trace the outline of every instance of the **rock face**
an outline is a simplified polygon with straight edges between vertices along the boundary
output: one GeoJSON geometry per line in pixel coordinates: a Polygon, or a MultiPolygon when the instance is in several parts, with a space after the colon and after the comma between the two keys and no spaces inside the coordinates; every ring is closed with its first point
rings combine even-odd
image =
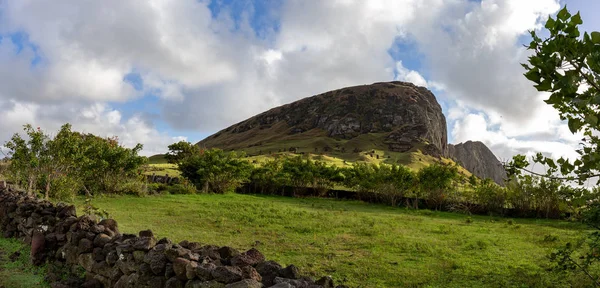
{"type": "Polygon", "coordinates": [[[486,145],[478,141],[474,142],[472,141],[469,141],[455,145],[448,144],[447,157],[454,159],[458,163],[473,174],[482,179],[490,178],[498,184],[503,185],[504,179],[506,177],[506,173],[501,163],[489,149],[486,145]]]}
{"type": "Polygon", "coordinates": [[[258,154],[265,154],[269,151],[312,152],[316,151],[327,152],[335,145],[337,153],[348,153],[376,149],[398,152],[413,152],[418,148],[422,153],[438,157],[444,156],[457,160],[466,169],[481,178],[490,178],[499,183],[503,182],[504,171],[500,163],[489,149],[482,142],[469,142],[453,146],[447,144],[446,120],[434,95],[427,89],[410,83],[395,81],[343,88],[327,92],[272,109],[229,127],[210,136],[198,143],[201,147],[237,150],[251,149],[258,154]],[[303,145],[307,147],[295,147],[303,145]]]}
{"type": "Polygon", "coordinates": [[[237,149],[263,145],[269,142],[277,141],[290,135],[306,133],[307,137],[317,135],[331,138],[348,140],[367,133],[381,133],[383,137],[380,144],[385,145],[388,151],[406,152],[418,145],[424,153],[436,156],[444,155],[447,143],[446,120],[434,95],[427,89],[410,83],[393,81],[345,88],[306,98],[289,104],[274,108],[223,130],[205,139],[197,144],[208,148],[213,147],[225,149],[237,149]]]}

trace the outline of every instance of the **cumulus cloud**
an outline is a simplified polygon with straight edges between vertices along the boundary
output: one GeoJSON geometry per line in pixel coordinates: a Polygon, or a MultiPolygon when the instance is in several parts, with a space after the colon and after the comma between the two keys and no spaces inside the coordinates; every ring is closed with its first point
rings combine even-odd
{"type": "MultiPolygon", "coordinates": [[[[172,137],[158,130],[139,113],[129,117],[110,107],[111,103],[132,101],[150,94],[159,98],[160,116],[172,129],[186,129],[210,133],[272,107],[337,88],[396,79],[408,81],[434,90],[450,104],[446,112],[454,141],[482,140],[497,154],[506,157],[516,152],[540,150],[557,156],[575,146],[579,135],[571,135],[552,110],[524,77],[520,63],[525,62],[528,53],[519,43],[528,30],[538,28],[545,18],[559,9],[558,0],[513,0],[453,1],[431,0],[367,1],[351,0],[314,1],[285,0],[275,11],[268,11],[270,21],[277,20],[277,29],[253,28],[247,14],[256,12],[250,4],[240,19],[233,19],[226,9],[217,15],[210,12],[208,1],[118,0],[72,2],[64,0],[50,1],[0,1],[0,73],[0,107],[6,111],[0,120],[0,131],[10,131],[26,122],[46,123],[50,126],[70,121],[91,132],[119,135],[129,146],[138,141],[146,144],[147,151],[163,151],[172,137]],[[413,43],[421,56],[421,67],[413,70],[405,68],[403,59],[394,59],[388,51],[398,43],[413,43]],[[5,37],[15,33],[26,35],[26,45],[19,46],[5,37]],[[131,72],[139,76],[141,87],[124,80],[131,72]]],[[[6,132],[0,132],[0,137],[6,140],[6,132]]]]}
{"type": "Polygon", "coordinates": [[[395,80],[405,81],[413,83],[419,86],[428,87],[428,84],[424,77],[418,72],[413,70],[410,70],[406,68],[402,65],[402,61],[398,61],[396,64],[396,74],[395,80]]]}
{"type": "Polygon", "coordinates": [[[183,137],[173,137],[158,131],[140,115],[135,115],[126,120],[122,119],[122,115],[119,111],[109,108],[106,104],[96,103],[85,106],[71,104],[41,105],[33,103],[24,103],[13,101],[0,101],[0,122],[2,127],[8,127],[0,130],[0,139],[8,140],[13,133],[21,133],[22,125],[29,124],[42,129],[52,136],[56,133],[63,124],[68,122],[72,124],[73,130],[85,133],[92,133],[105,137],[117,136],[121,144],[127,147],[133,147],[139,143],[145,144],[142,155],[149,156],[164,152],[166,146],[174,142],[187,139],[183,137]]]}

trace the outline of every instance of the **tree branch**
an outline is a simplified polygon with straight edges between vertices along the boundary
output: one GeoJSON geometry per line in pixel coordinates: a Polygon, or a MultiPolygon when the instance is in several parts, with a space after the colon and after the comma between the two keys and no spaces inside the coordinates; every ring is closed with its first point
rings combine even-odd
{"type": "Polygon", "coordinates": [[[595,278],[584,268],[578,263],[571,258],[570,256],[571,255],[567,256],[570,261],[579,268],[579,270],[583,271],[590,279],[594,282],[595,286],[600,287],[600,282],[595,278]]]}
{"type": "MultiPolygon", "coordinates": [[[[525,168],[516,167],[514,167],[534,175],[554,180],[583,180],[583,178],[581,177],[565,177],[553,176],[539,173],[529,170],[525,168]]],[[[593,174],[589,175],[585,175],[585,179],[587,179],[600,176],[600,174],[593,174]]]]}

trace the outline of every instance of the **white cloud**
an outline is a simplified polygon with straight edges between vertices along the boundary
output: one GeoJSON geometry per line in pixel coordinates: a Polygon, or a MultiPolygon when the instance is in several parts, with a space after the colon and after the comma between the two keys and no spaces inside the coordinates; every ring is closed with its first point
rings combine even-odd
{"type": "Polygon", "coordinates": [[[402,64],[402,61],[398,61],[396,64],[396,74],[395,80],[397,80],[411,82],[418,86],[428,87],[428,84],[424,77],[419,74],[419,72],[405,68],[402,64]]]}
{"type": "MultiPolygon", "coordinates": [[[[0,35],[22,31],[38,49],[25,46],[17,53],[18,47],[6,40],[0,42],[0,106],[8,112],[0,117],[0,131],[10,131],[27,122],[59,124],[66,122],[78,123],[80,128],[99,133],[118,134],[129,145],[137,141],[145,144],[148,151],[163,151],[172,138],[159,132],[140,115],[126,118],[121,111],[112,110],[106,102],[126,102],[152,92],[161,98],[162,117],[171,127],[211,132],[278,105],[341,87],[398,79],[429,87],[450,103],[447,116],[454,124],[451,132],[455,141],[480,140],[491,146],[494,152],[504,157],[514,152],[539,150],[556,155],[577,143],[579,135],[571,135],[551,107],[542,102],[542,97],[522,75],[523,70],[519,63],[525,62],[528,53],[518,42],[529,29],[539,28],[542,20],[559,8],[557,0],[484,0],[480,2],[461,0],[341,1],[285,1],[278,12],[278,30],[265,29],[259,38],[248,23],[247,16],[236,22],[223,12],[214,19],[205,1],[119,0],[73,2],[64,0],[48,1],[23,0],[19,1],[0,1],[0,35]],[[415,43],[423,65],[417,70],[406,69],[402,60],[393,59],[387,51],[395,44],[404,41],[415,43]],[[138,72],[144,85],[141,92],[122,79],[130,72],[138,72]],[[39,56],[41,62],[32,68],[31,61],[39,56]]],[[[0,139],[6,139],[6,132],[0,132],[0,139]]]]}
{"type": "Polygon", "coordinates": [[[96,103],[85,106],[74,104],[43,105],[13,101],[4,102],[0,101],[0,110],[4,112],[0,114],[0,138],[3,142],[9,140],[13,133],[22,133],[21,127],[25,124],[30,124],[43,130],[50,135],[55,135],[61,125],[68,122],[72,124],[74,130],[106,137],[118,136],[120,143],[126,147],[132,148],[138,143],[144,144],[144,149],[141,154],[147,156],[165,152],[167,146],[171,143],[186,139],[182,137],[173,137],[158,131],[143,119],[142,115],[135,115],[126,120],[122,119],[122,115],[119,111],[109,108],[106,104],[96,103]]]}

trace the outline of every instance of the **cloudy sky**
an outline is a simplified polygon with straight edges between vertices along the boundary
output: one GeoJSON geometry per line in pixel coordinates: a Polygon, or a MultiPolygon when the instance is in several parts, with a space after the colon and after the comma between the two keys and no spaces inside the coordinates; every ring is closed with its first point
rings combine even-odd
{"type": "Polygon", "coordinates": [[[165,151],[167,145],[181,139],[196,142],[219,130],[269,108],[337,88],[398,79],[429,87],[437,97],[448,120],[448,133],[451,144],[474,139],[485,142],[500,159],[509,159],[513,154],[540,151],[558,157],[571,155],[580,137],[572,135],[553,109],[542,102],[546,95],[539,95],[522,75],[527,52],[521,45],[529,42],[527,30],[541,28],[548,15],[555,14],[564,3],[573,11],[581,10],[585,31],[600,31],[600,1],[594,0],[393,0],[389,1],[337,0],[320,1],[182,0],[53,0],[0,0],[0,144],[4,142],[26,122],[52,132],[68,121],[77,130],[107,136],[117,134],[125,146],[143,143],[145,156],[165,151]]]}

